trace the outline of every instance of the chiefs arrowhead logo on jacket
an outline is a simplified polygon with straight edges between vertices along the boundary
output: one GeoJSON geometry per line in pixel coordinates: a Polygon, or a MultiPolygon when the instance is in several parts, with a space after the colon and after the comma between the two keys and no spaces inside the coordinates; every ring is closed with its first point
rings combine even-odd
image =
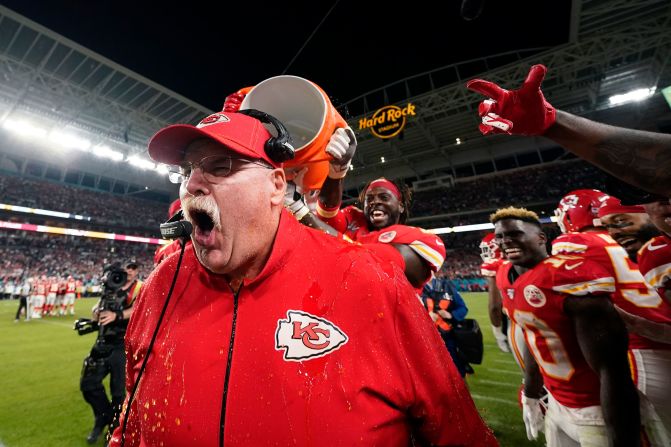
{"type": "Polygon", "coordinates": [[[293,310],[287,310],[287,320],[279,319],[275,336],[276,340],[276,350],[285,350],[284,359],[288,361],[299,361],[323,356],[339,348],[348,342],[348,337],[341,329],[329,321],[301,311],[293,310]]]}

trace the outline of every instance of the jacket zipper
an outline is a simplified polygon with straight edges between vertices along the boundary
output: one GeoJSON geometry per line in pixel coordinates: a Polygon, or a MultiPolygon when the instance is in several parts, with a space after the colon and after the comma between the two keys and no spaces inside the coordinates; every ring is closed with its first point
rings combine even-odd
{"type": "Polygon", "coordinates": [[[238,300],[239,294],[242,287],[240,287],[234,294],[233,312],[228,354],[222,400],[222,401],[219,436],[219,446],[224,447],[224,434],[228,387],[229,383],[231,368],[235,334],[237,320],[238,300]]]}

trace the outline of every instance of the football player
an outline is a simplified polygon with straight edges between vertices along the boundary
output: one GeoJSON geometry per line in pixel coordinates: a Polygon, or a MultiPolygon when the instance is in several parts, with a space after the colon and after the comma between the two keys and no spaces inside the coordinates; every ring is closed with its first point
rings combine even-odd
{"type": "Polygon", "coordinates": [[[608,271],[586,257],[561,255],[548,257],[546,246],[547,239],[536,214],[520,208],[505,208],[490,217],[495,226],[495,237],[508,261],[500,270],[497,281],[503,297],[503,306],[510,319],[523,328],[528,348],[525,352],[525,386],[523,400],[523,417],[529,438],[535,438],[542,427],[539,397],[544,383],[549,393],[548,409],[544,419],[547,446],[638,446],[640,422],[638,396],[627,365],[627,331],[614,308],[609,295],[614,292],[614,279],[608,271]]]}
{"type": "Polygon", "coordinates": [[[607,230],[610,236],[620,245],[624,248],[632,261],[637,262],[637,251],[648,241],[654,237],[660,235],[660,231],[653,224],[643,207],[635,205],[631,206],[626,206],[622,205],[619,199],[611,196],[600,207],[598,213],[598,217],[603,225],[607,230]]]}
{"type": "Polygon", "coordinates": [[[444,244],[439,236],[427,232],[419,228],[405,225],[410,210],[411,194],[407,185],[381,178],[372,181],[363,188],[358,200],[363,206],[363,210],[353,206],[340,209],[345,176],[349,170],[357,145],[355,137],[351,129],[337,129],[324,151],[334,158],[330,161],[328,176],[321,188],[317,205],[317,215],[310,213],[304,199],[290,190],[285,198],[285,206],[303,224],[366,246],[380,257],[401,267],[410,283],[421,293],[422,288],[440,268],[444,260],[446,253],[444,244]]]}
{"type": "Polygon", "coordinates": [[[64,316],[68,309],[70,315],[74,315],[75,313],[74,309],[75,305],[75,301],[77,285],[77,282],[72,275],[69,275],[65,283],[65,295],[63,300],[62,311],[64,316]]]}
{"type": "Polygon", "coordinates": [[[33,284],[32,297],[31,299],[33,312],[30,318],[42,318],[43,313],[45,308],[45,305],[48,283],[46,275],[42,275],[34,280],[33,284]]]}
{"type": "Polygon", "coordinates": [[[669,200],[655,202],[646,204],[645,203],[644,207],[652,221],[659,230],[663,232],[662,235],[651,240],[646,246],[642,247],[638,254],[639,258],[639,267],[648,284],[657,289],[660,294],[665,298],[667,302],[671,302],[671,204],[669,200]]]}
{"type": "Polygon", "coordinates": [[[628,323],[632,320],[628,316],[665,325],[671,324],[671,306],[661,298],[657,292],[646,284],[638,267],[630,258],[627,253],[606,231],[599,218],[600,208],[607,204],[606,213],[610,213],[610,206],[615,202],[599,190],[574,190],[562,198],[555,213],[562,233],[553,243],[552,254],[559,254],[584,256],[607,270],[614,279],[615,293],[611,295],[613,303],[621,314],[625,316],[629,331],[629,358],[634,379],[638,388],[646,398],[642,401],[643,415],[650,436],[654,438],[669,437],[669,426],[667,421],[665,431],[658,426],[660,418],[664,421],[664,415],[670,413],[671,387],[666,377],[671,368],[671,345],[664,342],[669,340],[662,334],[652,334],[644,329],[628,323]],[[651,403],[654,409],[648,408],[651,403]]]}
{"type": "Polygon", "coordinates": [[[486,278],[488,286],[488,311],[493,334],[500,350],[504,352],[510,352],[507,333],[508,325],[507,319],[502,311],[501,297],[498,289],[496,285],[496,274],[503,261],[500,250],[494,241],[494,234],[489,232],[482,240],[479,246],[481,251],[480,255],[483,261],[481,265],[481,274],[486,278]]]}

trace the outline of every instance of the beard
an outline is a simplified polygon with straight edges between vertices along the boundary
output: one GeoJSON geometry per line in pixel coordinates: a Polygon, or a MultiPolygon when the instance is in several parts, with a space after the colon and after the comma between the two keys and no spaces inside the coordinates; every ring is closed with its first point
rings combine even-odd
{"type": "Polygon", "coordinates": [[[636,233],[635,237],[644,244],[651,239],[662,234],[660,230],[655,226],[651,223],[647,223],[642,225],[636,233]]]}

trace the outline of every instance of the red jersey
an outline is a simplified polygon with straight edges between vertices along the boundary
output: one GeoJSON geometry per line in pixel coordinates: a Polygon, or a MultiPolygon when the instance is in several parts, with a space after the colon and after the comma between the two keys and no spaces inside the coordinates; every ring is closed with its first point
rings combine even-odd
{"type": "Polygon", "coordinates": [[[46,281],[42,280],[38,280],[34,285],[35,294],[38,295],[46,295],[47,288],[48,284],[46,281]]]}
{"type": "Polygon", "coordinates": [[[546,387],[553,397],[564,406],[578,408],[600,405],[600,383],[598,375],[589,366],[582,353],[576,337],[573,321],[564,311],[564,300],[570,296],[578,297],[588,295],[609,295],[615,291],[614,279],[605,268],[585,257],[559,255],[548,258],[520,276],[510,285],[511,263],[505,263],[498,274],[504,279],[497,281],[501,291],[505,312],[513,322],[523,327],[527,346],[538,364],[546,387]]]}
{"type": "MultiPolygon", "coordinates": [[[[525,368],[523,355],[524,347],[526,343],[523,332],[520,326],[509,317],[507,334],[509,344],[511,347],[514,358],[522,370],[525,368]]],[[[500,295],[502,304],[506,303],[506,297],[512,297],[513,287],[509,277],[509,272],[512,264],[508,260],[500,259],[501,261],[496,276],[496,285],[500,295]]],[[[504,305],[502,311],[508,315],[504,305]]]]}
{"type": "Polygon", "coordinates": [[[639,250],[638,255],[639,268],[645,279],[646,283],[657,290],[662,297],[671,295],[671,237],[664,235],[653,238],[649,241],[639,250]]]}
{"type": "Polygon", "coordinates": [[[76,291],[77,284],[75,280],[68,280],[66,284],[66,293],[75,293],[76,291]]]}
{"type": "MultiPolygon", "coordinates": [[[[193,248],[187,249],[166,313],[130,411],[125,446],[168,445],[219,446],[220,430],[224,446],[300,445],[364,445],[407,446],[412,432],[416,438],[435,445],[489,446],[497,443],[480,417],[430,318],[397,265],[383,264],[365,249],[303,226],[284,210],[272,251],[261,273],[254,280],[246,280],[235,294],[222,276],[208,273],[196,259],[193,248]]],[[[174,274],[178,257],[175,253],[153,270],[141,291],[126,336],[128,391],[133,387],[174,274]]],[[[118,447],[121,428],[117,428],[110,446],[118,447]]]]}
{"type": "Polygon", "coordinates": [[[58,280],[52,280],[50,283],[49,288],[49,292],[52,293],[57,293],[59,289],[59,284],[58,280]]]}
{"type": "MultiPolygon", "coordinates": [[[[615,280],[616,291],[612,297],[614,305],[629,313],[658,323],[671,324],[671,306],[653,289],[647,285],[637,264],[630,259],[624,249],[605,232],[586,232],[582,233],[569,233],[559,236],[553,243],[553,255],[558,253],[584,256],[606,268],[615,280]]],[[[654,341],[634,333],[629,332],[629,349],[671,349],[671,345],[654,341]]]]}
{"type": "Polygon", "coordinates": [[[499,269],[505,260],[501,258],[495,258],[483,262],[481,265],[481,272],[482,276],[489,277],[495,277],[499,269]]]}
{"type": "MultiPolygon", "coordinates": [[[[320,213],[319,218],[342,234],[344,239],[363,244],[374,244],[378,243],[407,245],[424,260],[433,272],[438,271],[443,264],[446,254],[444,243],[440,237],[417,227],[402,225],[392,225],[379,230],[369,231],[364,212],[352,205],[340,210],[331,217],[325,217],[320,213]]],[[[392,253],[388,255],[375,251],[384,259],[393,262],[405,269],[403,258],[392,253]]],[[[425,280],[425,284],[432,278],[429,276],[425,280]]]]}

